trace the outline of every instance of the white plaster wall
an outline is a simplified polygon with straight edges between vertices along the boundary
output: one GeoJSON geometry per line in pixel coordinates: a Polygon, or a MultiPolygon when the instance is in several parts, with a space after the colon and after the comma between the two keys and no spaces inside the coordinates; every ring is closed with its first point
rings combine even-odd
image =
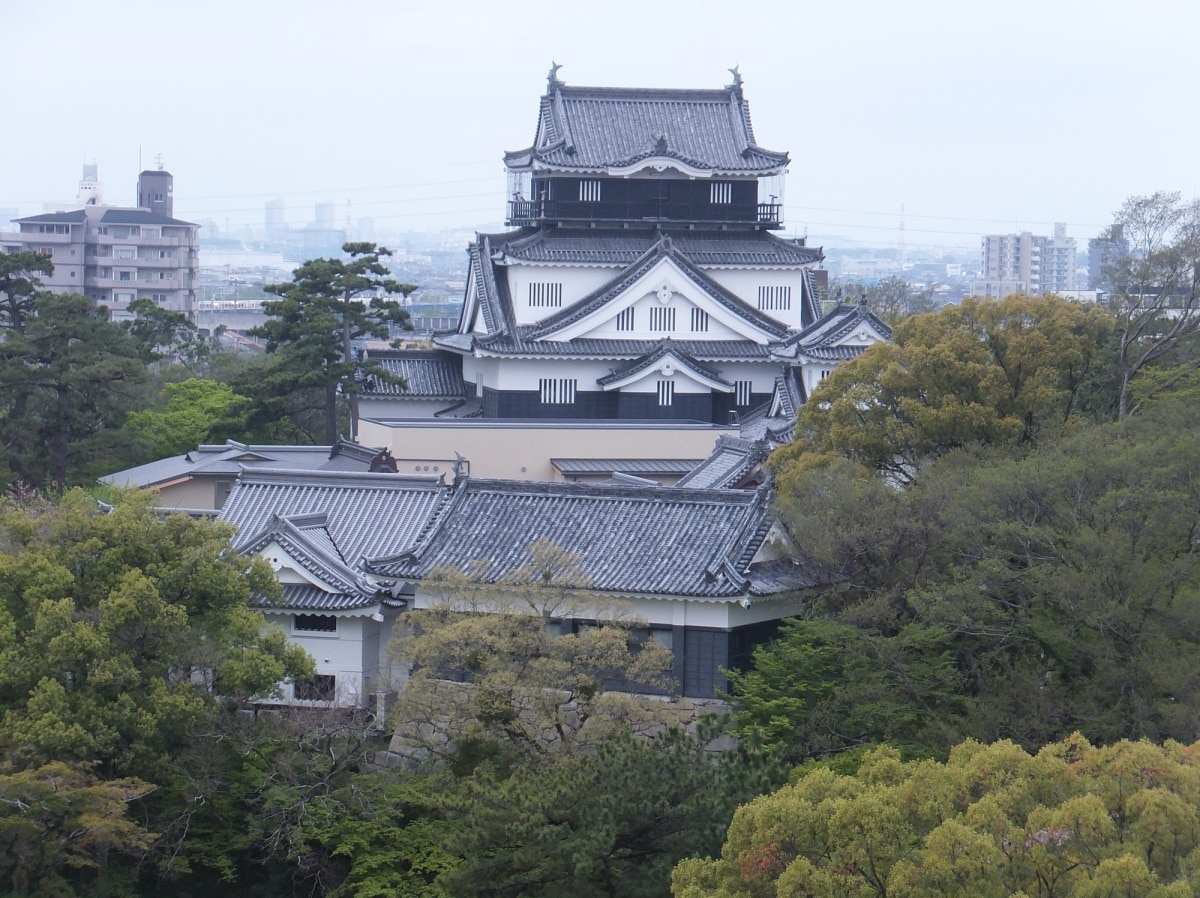
{"type": "Polygon", "coordinates": [[[518,324],[524,325],[533,324],[568,307],[606,284],[619,272],[620,268],[586,268],[559,266],[538,266],[523,264],[509,264],[503,270],[507,278],[509,290],[518,324]],[[530,308],[528,297],[528,284],[546,282],[562,282],[562,306],[554,308],[540,307],[530,308]]]}
{"type": "MultiPolygon", "coordinates": [[[[280,626],[287,635],[290,642],[304,649],[314,659],[316,674],[335,676],[336,691],[334,705],[346,707],[361,707],[367,704],[368,696],[364,686],[364,673],[373,671],[380,665],[377,651],[379,643],[377,624],[369,618],[360,616],[350,617],[337,615],[337,633],[318,633],[294,630],[294,611],[265,611],[268,625],[280,626]],[[365,648],[373,649],[371,656],[367,657],[365,648]]],[[[285,700],[295,700],[291,685],[285,687],[285,700]]]]}
{"type": "Polygon", "coordinates": [[[758,286],[791,286],[791,308],[787,310],[763,310],[764,314],[792,329],[799,329],[801,325],[801,312],[803,275],[799,269],[710,269],[705,272],[720,284],[738,296],[752,308],[757,308],[758,286]]]}
{"type": "Polygon", "coordinates": [[[458,399],[419,400],[396,397],[359,397],[360,417],[415,418],[430,418],[436,413],[450,407],[459,401],[458,399]]]}

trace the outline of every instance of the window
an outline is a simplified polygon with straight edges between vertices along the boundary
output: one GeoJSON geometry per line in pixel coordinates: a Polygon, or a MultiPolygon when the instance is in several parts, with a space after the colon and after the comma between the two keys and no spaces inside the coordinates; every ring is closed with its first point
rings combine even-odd
{"type": "Polygon", "coordinates": [[[579,184],[579,200],[582,202],[599,202],[601,197],[601,180],[581,180],[579,184]]]}
{"type": "Polygon", "coordinates": [[[619,313],[616,319],[616,329],[619,331],[633,331],[635,322],[635,310],[632,306],[619,313]]]}
{"type": "Polygon", "coordinates": [[[160,229],[156,227],[142,227],[140,230],[140,236],[148,238],[157,238],[160,234],[160,229]]]}
{"type": "Polygon", "coordinates": [[[562,304],[562,282],[533,282],[528,285],[528,300],[530,308],[559,308],[562,304]]]}
{"type": "Polygon", "coordinates": [[[38,251],[42,254],[46,256],[53,256],[53,247],[41,247],[38,251]]]}
{"type": "Polygon", "coordinates": [[[116,272],[116,278],[118,281],[127,282],[134,280],[134,272],[127,270],[121,270],[116,272]]]}
{"type": "Polygon", "coordinates": [[[708,312],[698,308],[694,307],[691,310],[691,332],[707,332],[709,328],[709,316],[708,312]]]}
{"type": "Polygon", "coordinates": [[[56,225],[45,224],[39,225],[38,232],[40,233],[61,234],[65,234],[69,233],[69,227],[66,225],[56,225]]]}
{"type": "Polygon", "coordinates": [[[174,254],[173,250],[158,250],[158,258],[163,259],[167,259],[174,258],[174,254]]]}
{"type": "Polygon", "coordinates": [[[571,379],[541,378],[539,384],[540,400],[542,404],[574,404],[576,395],[577,379],[571,379]]]}
{"type": "Polygon", "coordinates": [[[710,202],[713,204],[730,204],[732,201],[732,183],[727,181],[719,181],[710,183],[710,202]]]}
{"type": "Polygon", "coordinates": [[[332,615],[299,614],[294,616],[293,628],[294,632],[312,632],[333,633],[337,631],[337,618],[332,615]]]}
{"type": "Polygon", "coordinates": [[[664,407],[673,405],[674,389],[674,382],[669,380],[662,380],[657,382],[658,405],[664,407]]]}
{"type": "Polygon", "coordinates": [[[159,271],[158,274],[158,280],[172,280],[174,277],[174,272],[170,271],[159,271]]]}
{"type": "Polygon", "coordinates": [[[125,238],[140,236],[140,230],[138,226],[114,226],[112,230],[113,236],[117,238],[125,238]]]}
{"type": "Polygon", "coordinates": [[[672,308],[665,308],[653,305],[650,309],[650,330],[655,331],[664,331],[669,332],[675,330],[675,310],[672,308]]]}
{"type": "Polygon", "coordinates": [[[750,405],[752,396],[752,382],[748,380],[735,380],[736,404],[743,407],[750,405]]]}
{"type": "Polygon", "coordinates": [[[154,302],[158,303],[162,303],[167,301],[167,294],[163,293],[151,293],[151,298],[154,302]]]}
{"type": "Polygon", "coordinates": [[[315,674],[311,679],[296,681],[294,685],[294,695],[297,700],[316,701],[331,701],[335,697],[336,685],[336,678],[332,675],[315,674]]]}
{"type": "Polygon", "coordinates": [[[758,286],[758,310],[790,310],[791,286],[758,286]]]}
{"type": "Polygon", "coordinates": [[[113,248],[112,257],[116,259],[120,259],[129,260],[137,258],[137,247],[128,247],[118,246],[113,248]]]}
{"type": "Polygon", "coordinates": [[[165,198],[163,193],[154,193],[153,196],[153,202],[158,203],[163,203],[165,198]]]}
{"type": "Polygon", "coordinates": [[[135,297],[135,294],[131,292],[114,291],[113,296],[113,301],[119,303],[129,303],[133,301],[135,297]]]}

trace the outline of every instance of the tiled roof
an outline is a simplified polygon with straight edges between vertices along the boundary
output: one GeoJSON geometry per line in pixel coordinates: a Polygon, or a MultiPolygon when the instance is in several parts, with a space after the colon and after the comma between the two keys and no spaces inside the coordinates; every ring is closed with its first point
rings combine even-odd
{"type": "Polygon", "coordinates": [[[810,348],[799,348],[797,355],[815,361],[822,361],[839,362],[856,358],[864,352],[865,346],[818,346],[810,348]]]}
{"type": "Polygon", "coordinates": [[[654,476],[680,476],[686,474],[701,463],[699,459],[620,459],[602,458],[574,459],[551,458],[551,465],[563,475],[609,475],[618,473],[649,477],[654,476]]]}
{"type": "Polygon", "coordinates": [[[625,365],[615,367],[610,374],[598,379],[597,383],[602,386],[624,381],[641,373],[653,369],[660,361],[668,356],[673,356],[681,365],[699,380],[713,382],[732,390],[733,385],[722,378],[718,372],[701,364],[687,353],[679,349],[674,341],[668,338],[659,342],[653,349],[634,361],[625,365]]]}
{"type": "Polygon", "coordinates": [[[368,378],[364,385],[362,397],[404,397],[438,399],[456,399],[465,396],[465,388],[462,376],[462,359],[452,353],[433,351],[389,351],[371,353],[370,358],[390,374],[405,378],[406,384],[388,383],[376,378],[368,378]]]}
{"type": "MultiPolygon", "coordinates": [[[[590,588],[619,593],[720,599],[745,595],[753,589],[758,565],[752,561],[766,540],[772,520],[765,491],[698,490],[615,483],[600,485],[463,479],[454,484],[395,475],[245,470],[220,516],[240,527],[235,548],[251,552],[276,540],[302,569],[327,586],[328,599],[300,593],[293,600],[361,607],[375,600],[359,575],[368,572],[388,578],[420,580],[440,566],[463,570],[475,559],[490,560],[489,583],[507,577],[528,563],[527,547],[542,538],[581,558],[582,576],[590,588]]],[[[794,578],[774,591],[808,585],[797,568],[794,578]]]]}
{"type": "Polygon", "coordinates": [[[737,488],[769,455],[767,447],[759,442],[721,435],[711,455],[675,484],[675,488],[698,488],[717,489],[737,488]]]}
{"type": "Polygon", "coordinates": [[[275,517],[325,513],[325,528],[341,556],[351,565],[357,565],[359,559],[394,552],[413,544],[445,507],[452,493],[435,478],[390,474],[290,471],[246,468],[234,486],[219,516],[240,528],[233,545],[241,551],[243,545],[268,529],[275,517]]]}
{"type": "Polygon", "coordinates": [[[535,167],[571,171],[596,170],[633,165],[650,157],[671,158],[691,167],[722,174],[762,174],[780,171],[788,164],[788,154],[766,150],[756,145],[747,104],[739,87],[722,90],[671,90],[571,87],[557,81],[541,102],[537,146],[505,154],[506,165],[517,170],[535,167]]]}
{"type": "Polygon", "coordinates": [[[298,470],[368,470],[371,459],[381,450],[355,446],[356,452],[345,445],[321,446],[249,445],[230,440],[223,444],[203,445],[181,456],[173,456],[104,476],[99,481],[123,487],[144,488],[191,476],[236,476],[244,465],[260,465],[298,470]]]}
{"type": "Polygon", "coordinates": [[[676,246],[672,239],[664,234],[621,274],[594,292],[555,314],[546,317],[527,335],[527,339],[534,340],[552,333],[591,314],[627,289],[663,259],[670,259],[690,279],[721,306],[759,330],[779,340],[787,336],[789,330],[775,320],[750,306],[698,268],[676,246]]]}
{"type": "Polygon", "coordinates": [[[868,327],[887,339],[891,338],[891,329],[863,303],[849,304],[840,303],[816,322],[791,338],[788,342],[807,354],[816,349],[829,348],[858,328],[868,327]]]}
{"type": "Polygon", "coordinates": [[[618,593],[700,597],[716,599],[741,596],[751,589],[752,559],[764,543],[770,524],[766,493],[759,491],[714,491],[610,484],[596,485],[477,480],[467,479],[463,484],[452,508],[420,543],[404,554],[367,560],[368,570],[386,577],[421,580],[439,567],[465,571],[473,560],[488,559],[487,582],[502,581],[529,563],[526,547],[543,538],[580,558],[582,582],[573,585],[618,593]]]}
{"type": "Polygon", "coordinates": [[[682,253],[697,265],[709,268],[755,266],[793,266],[817,263],[825,257],[820,249],[804,246],[800,241],[781,238],[767,231],[633,230],[542,228],[523,230],[489,236],[489,243],[496,257],[526,262],[620,266],[632,264],[658,240],[661,232],[667,234],[682,253]]]}
{"type": "Polygon", "coordinates": [[[253,536],[244,536],[238,541],[239,552],[258,553],[271,543],[279,545],[296,564],[327,586],[329,591],[361,596],[362,604],[374,604],[373,592],[358,573],[349,567],[326,528],[326,516],[322,514],[289,516],[276,515],[266,528],[253,536]]]}
{"type": "MultiPolygon", "coordinates": [[[[650,340],[578,339],[563,341],[514,339],[502,334],[475,341],[476,350],[480,356],[502,356],[575,359],[638,359],[658,343],[650,340]]],[[[771,347],[749,341],[727,340],[673,340],[674,346],[698,361],[710,362],[768,359],[772,356],[771,347]]]]}
{"type": "Polygon", "coordinates": [[[378,599],[371,597],[365,597],[358,593],[349,594],[325,591],[315,586],[303,584],[285,584],[283,588],[284,600],[281,605],[260,600],[255,604],[262,610],[285,610],[291,612],[299,611],[304,612],[351,610],[378,604],[378,599]]]}

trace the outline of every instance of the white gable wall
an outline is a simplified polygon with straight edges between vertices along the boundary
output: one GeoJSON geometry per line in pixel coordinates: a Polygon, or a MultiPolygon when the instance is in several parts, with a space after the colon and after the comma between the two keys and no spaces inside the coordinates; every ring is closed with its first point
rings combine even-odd
{"type": "Polygon", "coordinates": [[[565,266],[510,264],[502,268],[506,276],[515,317],[518,325],[533,325],[575,303],[609,283],[622,270],[617,268],[588,268],[565,266]],[[557,285],[562,294],[558,305],[531,305],[530,284],[557,285]]]}
{"type": "Polygon", "coordinates": [[[765,315],[793,330],[801,329],[801,314],[803,294],[803,270],[793,269],[749,268],[721,269],[706,269],[706,274],[722,286],[739,297],[751,308],[760,310],[765,315]],[[790,309],[759,309],[759,291],[760,287],[788,288],[790,295],[790,309]]]}
{"type": "Polygon", "coordinates": [[[545,339],[565,341],[588,336],[598,327],[609,325],[618,313],[634,302],[644,313],[641,322],[634,322],[639,329],[646,328],[646,333],[667,336],[666,332],[649,331],[649,309],[655,305],[676,309],[675,336],[691,336],[689,307],[695,306],[709,313],[710,323],[722,325],[737,337],[761,344],[769,343],[773,338],[717,302],[670,259],[664,257],[629,285],[623,293],[589,315],[562,328],[545,339]]]}

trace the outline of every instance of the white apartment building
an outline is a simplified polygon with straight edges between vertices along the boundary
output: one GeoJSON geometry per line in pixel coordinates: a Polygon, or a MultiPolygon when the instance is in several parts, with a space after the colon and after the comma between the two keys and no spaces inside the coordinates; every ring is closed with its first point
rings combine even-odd
{"type": "Polygon", "coordinates": [[[972,292],[976,295],[999,300],[1016,292],[1031,295],[1075,290],[1076,239],[1066,236],[1066,223],[1055,223],[1053,238],[1027,232],[987,235],[981,239],[982,262],[981,277],[973,283],[972,292]]]}
{"type": "Polygon", "coordinates": [[[173,218],[173,175],[163,170],[145,170],[139,175],[137,207],[119,207],[103,204],[95,165],[85,165],[75,204],[67,204],[67,208],[13,220],[19,230],[0,234],[0,247],[4,252],[35,251],[49,256],[55,265],[53,275],[42,278],[46,289],[56,292],[80,293],[109,308],[114,318],[127,317],[129,305],[136,299],[147,298],[167,309],[193,316],[195,304],[198,263],[199,225],[173,218]]]}

